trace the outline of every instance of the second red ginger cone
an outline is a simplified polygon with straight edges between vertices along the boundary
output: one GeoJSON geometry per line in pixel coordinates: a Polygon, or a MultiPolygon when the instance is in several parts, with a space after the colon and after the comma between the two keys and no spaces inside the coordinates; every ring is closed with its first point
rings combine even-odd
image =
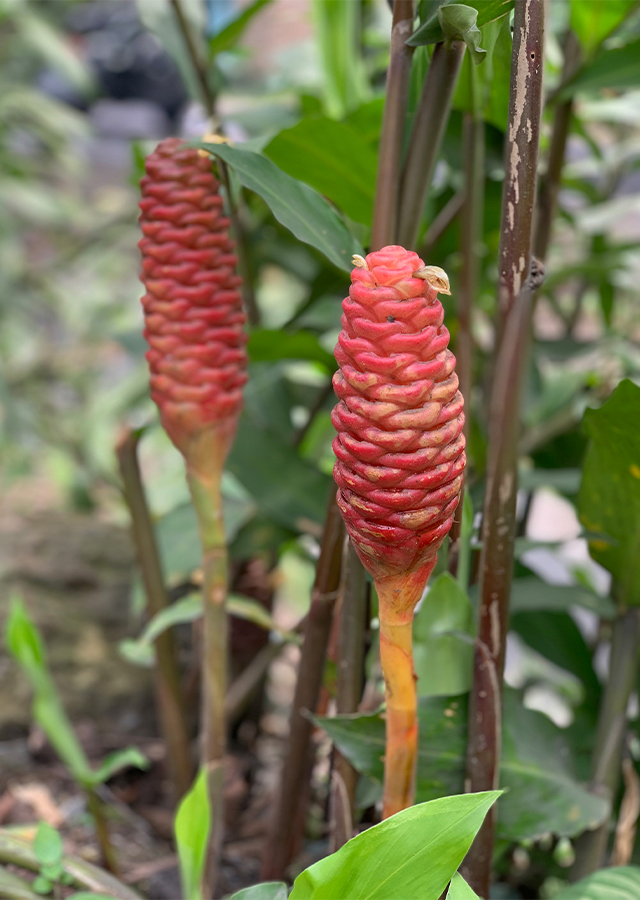
{"type": "Polygon", "coordinates": [[[413,803],[417,746],[417,704],[411,644],[412,614],[435,564],[438,550],[450,528],[459,499],[465,462],[463,400],[458,388],[454,356],[448,348],[449,337],[438,292],[449,293],[448,280],[440,268],[426,267],[418,255],[398,246],[388,246],[363,258],[355,257],[349,296],[343,303],[342,329],[334,355],[340,367],[333,380],[339,401],[331,417],[338,434],[333,445],[337,459],[334,469],[340,509],[357,552],[376,584],[380,606],[380,642],[387,703],[387,741],[385,761],[384,816],[390,815],[413,803]]]}

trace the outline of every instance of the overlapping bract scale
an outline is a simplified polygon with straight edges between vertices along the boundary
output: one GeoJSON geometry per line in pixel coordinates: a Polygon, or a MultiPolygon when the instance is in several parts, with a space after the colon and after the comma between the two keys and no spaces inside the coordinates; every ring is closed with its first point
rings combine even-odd
{"type": "Polygon", "coordinates": [[[145,163],[146,175],[141,182],[142,191],[140,224],[144,235],[139,244],[143,259],[141,276],[147,291],[142,300],[145,314],[145,336],[150,348],[146,355],[150,369],[151,395],[160,409],[163,425],[176,445],[182,449],[193,435],[236,418],[242,405],[242,388],[246,381],[245,319],[239,287],[241,280],[235,273],[236,259],[228,232],[229,222],[223,215],[219,184],[212,172],[210,160],[174,137],[161,142],[145,163]]]}
{"type": "Polygon", "coordinates": [[[337,459],[334,469],[339,504],[345,523],[364,565],[375,578],[410,572],[433,560],[452,523],[460,492],[464,467],[463,402],[454,368],[456,359],[448,349],[449,334],[443,323],[444,312],[435,288],[426,280],[413,275],[425,267],[420,257],[399,247],[391,246],[370,254],[353,271],[349,297],[343,301],[342,329],[335,352],[339,368],[334,377],[334,388],[339,400],[331,418],[338,433],[333,445],[337,459]]]}

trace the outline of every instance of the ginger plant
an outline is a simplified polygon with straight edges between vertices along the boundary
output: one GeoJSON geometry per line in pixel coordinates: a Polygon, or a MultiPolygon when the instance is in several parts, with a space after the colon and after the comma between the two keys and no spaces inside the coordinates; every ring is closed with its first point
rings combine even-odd
{"type": "Polygon", "coordinates": [[[242,388],[246,380],[245,321],[228,220],[222,213],[223,200],[208,157],[172,138],[162,141],[146,161],[146,176],[141,180],[142,278],[147,291],[143,299],[152,397],[159,409],[162,425],[185,460],[188,481],[199,522],[203,550],[204,594],[202,767],[206,771],[211,827],[202,894],[212,896],[223,829],[222,800],[226,727],[224,711],[227,659],[227,560],[222,513],[221,490],[222,469],[235,434],[242,401],[242,388]]]}
{"type": "Polygon", "coordinates": [[[379,598],[380,650],[386,697],[386,741],[383,813],[385,818],[410,805],[414,801],[418,731],[416,690],[412,656],[412,623],[414,610],[437,560],[437,552],[452,524],[460,493],[465,462],[463,401],[454,369],[456,359],[448,349],[449,334],[443,323],[444,312],[437,293],[449,293],[449,280],[441,268],[426,266],[416,253],[390,245],[363,258],[356,256],[349,296],[343,303],[342,329],[334,355],[340,367],[333,380],[339,401],[333,412],[333,423],[338,433],[333,445],[337,459],[334,470],[340,510],[358,555],[373,578],[379,598]]]}

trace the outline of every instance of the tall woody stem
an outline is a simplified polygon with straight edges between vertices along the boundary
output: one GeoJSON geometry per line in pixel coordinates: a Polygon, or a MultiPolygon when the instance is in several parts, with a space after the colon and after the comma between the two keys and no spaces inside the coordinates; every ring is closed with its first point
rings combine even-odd
{"type": "Polygon", "coordinates": [[[429,67],[415,118],[401,184],[398,233],[398,242],[407,249],[416,245],[420,225],[435,165],[448,119],[454,90],[466,46],[461,40],[448,43],[437,43],[429,67]]]}
{"type": "MultiPolygon", "coordinates": [[[[528,347],[533,296],[543,277],[540,268],[532,264],[531,247],[542,89],[544,22],[544,0],[516,0],[508,125],[499,254],[500,270],[499,296],[500,338],[490,406],[489,448],[483,520],[479,586],[480,604],[473,684],[470,698],[467,767],[467,782],[472,792],[495,788],[499,781],[502,687],[516,523],[517,459],[520,396],[528,347]]],[[[466,870],[469,883],[480,896],[488,899],[495,832],[495,814],[488,815],[467,857],[466,870]]]]}
{"type": "Polygon", "coordinates": [[[339,587],[344,529],[341,516],[334,496],[332,496],[326,520],[309,613],[306,620],[300,664],[289,725],[289,738],[282,772],[277,804],[264,858],[262,877],[265,881],[281,879],[294,856],[300,835],[300,797],[304,792],[312,725],[306,713],[315,711],[319,697],[334,608],[339,587]]]}
{"type": "Polygon", "coordinates": [[[379,249],[396,241],[397,237],[398,202],[401,166],[402,146],[413,49],[405,44],[412,32],[414,13],[414,0],[395,0],[393,10],[390,63],[387,74],[386,95],[380,142],[375,205],[371,236],[371,250],[379,249]]]}
{"type": "MultiPolygon", "coordinates": [[[[347,536],[343,550],[343,568],[339,612],[336,706],[337,714],[349,714],[357,711],[362,696],[364,667],[365,621],[367,605],[367,587],[365,571],[350,540],[347,536]]],[[[356,788],[358,779],[358,773],[340,751],[334,748],[331,800],[331,843],[333,851],[337,850],[353,836],[353,826],[356,788]]]]}
{"type": "MultiPolygon", "coordinates": [[[[127,429],[119,439],[116,449],[125,497],[131,516],[133,537],[143,578],[149,617],[155,616],[169,605],[169,601],[164,581],[158,548],[142,480],[137,453],[140,434],[127,429]]],[[[189,789],[193,776],[187,728],[184,715],[185,707],[172,632],[169,628],[156,638],[155,645],[156,658],[155,685],[158,711],[163,736],[166,742],[169,767],[174,787],[175,799],[179,800],[189,789]]]]}

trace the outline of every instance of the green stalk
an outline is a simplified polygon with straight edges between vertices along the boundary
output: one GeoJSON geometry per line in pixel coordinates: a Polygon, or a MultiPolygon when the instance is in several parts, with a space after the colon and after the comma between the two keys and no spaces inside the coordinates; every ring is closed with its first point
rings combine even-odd
{"type": "Polygon", "coordinates": [[[453,95],[465,48],[464,41],[455,41],[450,43],[440,43],[436,45],[429,67],[414,122],[407,156],[402,175],[399,208],[398,243],[409,249],[416,245],[420,225],[435,165],[448,119],[453,95]]]}
{"type": "Polygon", "coordinates": [[[398,203],[401,167],[402,147],[413,51],[406,43],[412,33],[414,14],[413,0],[394,0],[389,69],[387,73],[386,94],[380,142],[375,198],[375,205],[371,235],[371,249],[375,250],[394,243],[397,239],[398,203]]]}
{"type": "MultiPolygon", "coordinates": [[[[601,701],[598,719],[595,748],[592,760],[591,788],[593,792],[605,797],[613,804],[619,786],[623,748],[627,726],[627,709],[630,697],[637,684],[638,670],[638,655],[640,651],[640,608],[633,607],[619,613],[613,625],[608,679],[601,701]]],[[[610,819],[598,828],[584,833],[576,843],[576,861],[571,872],[572,880],[578,880],[604,866],[610,831],[610,819]]]]}
{"type": "MultiPolygon", "coordinates": [[[[531,244],[541,106],[544,24],[544,3],[540,0],[515,0],[514,35],[499,255],[500,267],[499,304],[501,317],[500,336],[490,407],[488,460],[482,531],[483,543],[480,562],[478,635],[474,663],[474,678],[470,699],[467,757],[467,783],[470,791],[490,790],[498,785],[501,741],[502,685],[516,526],[517,469],[520,398],[530,337],[533,296],[542,279],[541,269],[532,263],[531,244]]],[[[495,829],[495,813],[489,813],[467,857],[465,869],[470,886],[483,898],[489,897],[495,829]]]]}
{"type": "Polygon", "coordinates": [[[114,875],[118,875],[118,867],[115,852],[110,839],[109,830],[106,818],[104,805],[93,787],[85,787],[85,793],[87,800],[87,807],[94,821],[98,843],[100,848],[102,860],[102,864],[106,870],[114,875]]]}
{"type": "MultiPolygon", "coordinates": [[[[126,502],[131,516],[133,535],[145,589],[148,617],[152,618],[170,604],[164,581],[159,551],[141,476],[137,453],[140,434],[127,429],[118,442],[116,449],[126,502]]],[[[156,662],[155,675],[155,693],[162,733],[167,748],[168,760],[176,801],[180,799],[189,789],[193,778],[193,772],[185,714],[185,703],[182,691],[172,630],[167,629],[155,641],[156,662]]]]}
{"type": "MultiPolygon", "coordinates": [[[[338,634],[336,710],[338,714],[351,714],[357,711],[362,696],[364,668],[364,653],[367,603],[367,590],[366,573],[349,538],[345,538],[345,547],[343,551],[343,574],[339,612],[338,634]]],[[[358,772],[338,750],[334,748],[331,794],[331,851],[336,851],[353,836],[355,796],[358,779],[358,772]]]]}
{"type": "Polygon", "coordinates": [[[312,594],[310,610],[305,623],[305,629],[294,699],[289,722],[289,735],[277,798],[275,812],[267,843],[263,864],[262,880],[281,880],[293,858],[300,839],[300,798],[305,794],[305,776],[308,770],[309,746],[313,726],[307,713],[315,711],[319,697],[337,592],[339,587],[344,529],[339,509],[333,494],[328,510],[312,594]]]}
{"type": "Polygon", "coordinates": [[[207,462],[206,467],[199,468],[193,460],[187,459],[187,477],[199,524],[203,553],[203,658],[202,681],[202,730],[201,765],[206,772],[211,824],[202,893],[205,898],[213,898],[218,877],[224,830],[223,796],[224,778],[224,758],[226,747],[226,733],[225,698],[227,685],[228,619],[225,605],[227,590],[228,569],[222,510],[221,484],[222,460],[216,461],[215,456],[222,455],[222,440],[213,437],[214,452],[207,462]]]}

